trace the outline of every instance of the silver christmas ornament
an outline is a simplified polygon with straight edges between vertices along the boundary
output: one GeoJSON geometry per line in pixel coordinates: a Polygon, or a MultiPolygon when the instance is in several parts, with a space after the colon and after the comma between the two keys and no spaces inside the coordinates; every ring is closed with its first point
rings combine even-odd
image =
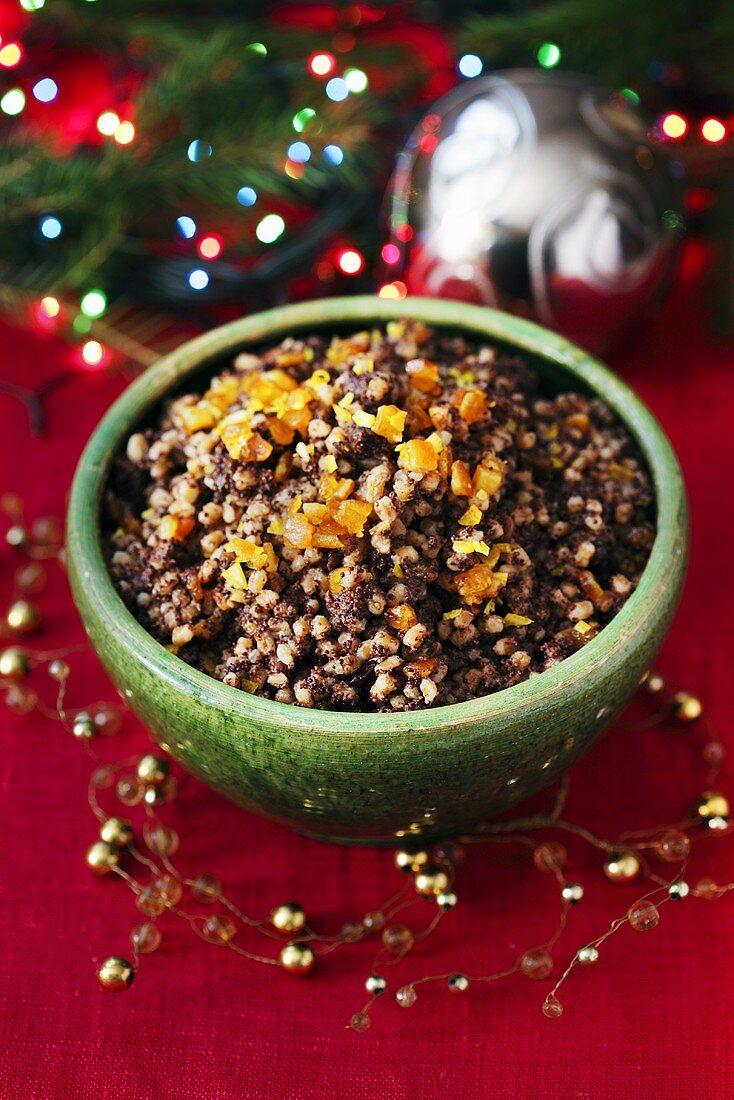
{"type": "Polygon", "coordinates": [[[659,148],[648,139],[646,125],[627,96],[600,87],[581,77],[519,70],[468,81],[442,99],[424,116],[399,157],[389,195],[391,241],[399,250],[387,278],[403,280],[409,293],[468,300],[528,315],[595,350],[601,350],[650,312],[670,283],[682,221],[673,167],[659,148]]]}

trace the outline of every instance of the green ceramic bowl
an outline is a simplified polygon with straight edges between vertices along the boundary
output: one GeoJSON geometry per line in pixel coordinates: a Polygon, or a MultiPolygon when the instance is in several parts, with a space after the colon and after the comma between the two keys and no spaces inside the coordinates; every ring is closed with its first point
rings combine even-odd
{"type": "Polygon", "coordinates": [[[406,834],[448,835],[508,808],[554,780],[581,756],[629,699],[662,642],[679,599],[687,559],[688,525],[685,491],[679,466],[665,435],[647,408],[619,378],[566,340],[528,322],[484,308],[430,299],[391,302],[368,296],[317,301],[273,310],[225,325],[182,346],[135,381],[110,409],[90,439],[76,472],[68,514],[68,562],[73,593],[90,640],[120,692],[163,746],[187,769],[239,804],[310,834],[353,842],[390,842],[406,834]],[[598,394],[616,411],[638,442],[653,476],[657,505],[657,537],[641,583],[615,620],[583,649],[533,680],[476,700],[430,710],[399,714],[358,714],[301,709],[245,694],[194,670],[151,638],[125,607],[111,583],[102,556],[99,534],[100,504],[111,458],[167,393],[195,384],[195,377],[223,366],[242,348],[317,329],[347,331],[406,315],[518,348],[539,367],[548,390],[578,388],[598,394]]]}

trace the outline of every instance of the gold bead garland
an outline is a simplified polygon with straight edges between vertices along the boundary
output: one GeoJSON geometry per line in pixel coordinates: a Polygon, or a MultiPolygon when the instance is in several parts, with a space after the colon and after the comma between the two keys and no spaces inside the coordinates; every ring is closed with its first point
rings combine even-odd
{"type": "MultiPolygon", "coordinates": [[[[557,839],[536,835],[543,830],[562,831],[582,839],[601,853],[600,869],[613,884],[625,884],[644,877],[651,887],[598,937],[578,948],[541,1004],[545,1017],[556,1020],[564,1010],[557,993],[576,967],[588,968],[598,961],[603,943],[625,924],[637,931],[651,931],[658,925],[662,904],[692,897],[715,900],[734,890],[734,883],[722,886],[705,877],[692,887],[684,880],[693,843],[705,836],[728,835],[730,800],[713,786],[725,752],[696,697],[684,691],[669,695],[665,681],[654,671],[642,678],[641,689],[660,708],[646,720],[622,728],[645,729],[670,718],[686,726],[704,729],[707,737],[702,756],[709,769],[703,792],[683,820],[606,840],[562,817],[569,789],[567,776],[561,781],[550,813],[481,824],[457,842],[400,848],[391,856],[403,883],[381,906],[329,935],[315,933],[302,906],[290,901],[274,906],[267,917],[249,917],[229,899],[219,878],[206,872],[187,877],[171,862],[181,843],[178,832],[159,818],[158,811],[176,799],[179,785],[168,758],[159,749],[143,754],[136,762],[108,763],[93,748],[100,734],[113,735],[122,728],[122,709],[114,703],[98,703],[70,710],[64,705],[71,670],[66,657],[87,647],[72,646],[52,653],[34,652],[12,641],[0,651],[0,688],[10,709],[19,716],[35,709],[59,722],[88,753],[93,766],[88,792],[89,805],[98,823],[98,835],[85,854],[88,867],[96,876],[120,878],[132,890],[139,917],[128,938],[133,959],[110,955],[97,968],[98,981],[105,990],[124,991],[131,986],[143,956],[157,950],[163,936],[157,920],[167,915],[183,920],[202,939],[258,963],[279,967],[290,975],[305,976],[327,955],[374,936],[381,941],[364,984],[369,999],[348,1023],[357,1034],[369,1030],[373,1005],[389,988],[385,970],[400,964],[418,942],[426,940],[459,900],[452,884],[466,844],[515,844],[530,850],[532,864],[540,873],[557,879],[561,912],[554,932],[546,941],[523,950],[507,968],[491,974],[427,974],[397,988],[393,998],[402,1009],[416,1004],[419,986],[439,982],[453,994],[519,974],[534,981],[545,981],[555,969],[554,949],[565,931],[571,909],[583,899],[585,886],[566,877],[568,851],[557,839]],[[48,706],[25,681],[39,669],[56,685],[55,706],[48,706]],[[244,934],[280,941],[275,954],[260,954],[243,945],[244,934]],[[430,905],[429,917],[418,930],[393,918],[413,908],[423,914],[430,905]],[[100,805],[102,791],[128,811],[137,808],[143,823],[100,805]],[[676,867],[670,878],[659,875],[650,862],[676,867]],[[145,877],[139,879],[131,872],[138,867],[145,877]]],[[[17,498],[4,497],[0,506],[13,520],[5,541],[32,560],[16,571],[13,600],[4,622],[14,635],[29,633],[41,626],[41,611],[25,597],[41,590],[46,577],[39,560],[61,556],[61,527],[50,517],[28,526],[17,498]]]]}

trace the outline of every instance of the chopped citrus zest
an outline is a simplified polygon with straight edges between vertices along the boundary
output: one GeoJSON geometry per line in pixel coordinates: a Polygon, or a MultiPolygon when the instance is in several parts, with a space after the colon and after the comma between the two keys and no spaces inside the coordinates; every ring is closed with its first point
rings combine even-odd
{"type": "Polygon", "coordinates": [[[428,436],[426,440],[436,451],[439,455],[444,449],[444,444],[439,432],[433,432],[428,436]]]}
{"type": "Polygon", "coordinates": [[[324,385],[330,383],[331,379],[329,372],[322,368],[319,368],[313,372],[311,376],[303,383],[310,388],[319,388],[324,385]]]}
{"type": "Polygon", "coordinates": [[[359,427],[372,429],[376,421],[375,415],[360,409],[355,412],[353,416],[353,420],[359,427]]]}
{"type": "Polygon", "coordinates": [[[243,690],[248,693],[253,694],[257,692],[258,688],[257,682],[247,679],[243,679],[241,685],[243,690]]]}
{"type": "Polygon", "coordinates": [[[477,506],[472,504],[459,519],[459,524],[463,526],[474,526],[481,521],[483,515],[481,511],[477,506]]]}
{"type": "Polygon", "coordinates": [[[348,392],[338,401],[338,405],[343,408],[347,408],[353,404],[355,399],[355,394],[352,392],[348,392]]]}
{"type": "Polygon", "coordinates": [[[145,521],[151,518],[154,514],[154,509],[150,507],[146,509],[141,513],[141,519],[145,521]]]}
{"type": "Polygon", "coordinates": [[[329,578],[329,585],[330,591],[334,594],[341,592],[344,574],[347,572],[346,568],[337,568],[330,573],[329,578]]]}
{"type": "Polygon", "coordinates": [[[359,376],[365,373],[370,373],[374,372],[374,360],[369,358],[360,360],[352,367],[352,371],[355,375],[359,376]]]}
{"type": "Polygon", "coordinates": [[[438,455],[436,450],[428,441],[420,439],[413,439],[399,445],[395,448],[399,455],[398,463],[401,468],[416,472],[427,472],[436,471],[438,464],[438,455]]]}
{"type": "Polygon", "coordinates": [[[462,612],[462,608],[455,608],[443,614],[443,620],[452,620],[457,618],[462,612]]]}
{"type": "Polygon", "coordinates": [[[533,621],[532,619],[525,616],[512,613],[509,613],[504,616],[504,623],[508,626],[523,626],[530,625],[533,621]]]}
{"type": "Polygon", "coordinates": [[[452,547],[455,552],[462,555],[468,555],[472,553],[478,553],[489,556],[490,548],[487,543],[482,540],[470,540],[458,539],[452,541],[452,547]]]}
{"type": "Polygon", "coordinates": [[[396,563],[392,569],[393,575],[402,580],[405,576],[404,570],[399,563],[396,563]]]}
{"type": "Polygon", "coordinates": [[[288,511],[290,515],[295,515],[301,510],[302,504],[302,495],[299,493],[297,493],[292,500],[288,506],[288,511]]]}
{"type": "Polygon", "coordinates": [[[573,630],[581,635],[585,635],[592,629],[590,624],[583,620],[579,620],[574,626],[573,630]]]}
{"type": "Polygon", "coordinates": [[[334,473],[337,469],[338,465],[336,458],[332,455],[326,455],[323,461],[323,465],[326,471],[330,473],[334,473]]]}
{"type": "Polygon", "coordinates": [[[282,535],[284,529],[283,520],[279,517],[275,517],[271,522],[267,529],[268,533],[278,535],[282,535]]]}
{"type": "Polygon", "coordinates": [[[231,587],[237,590],[245,590],[247,587],[247,580],[244,571],[240,562],[235,562],[226,569],[222,571],[222,576],[231,587]]]}
{"type": "Polygon", "coordinates": [[[400,339],[405,333],[406,327],[406,323],[402,321],[389,321],[386,326],[387,335],[393,339],[400,339]]]}

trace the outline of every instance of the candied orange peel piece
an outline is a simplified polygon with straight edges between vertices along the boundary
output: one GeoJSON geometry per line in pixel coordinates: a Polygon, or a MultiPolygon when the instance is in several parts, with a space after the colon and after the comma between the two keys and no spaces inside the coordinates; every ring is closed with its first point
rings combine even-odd
{"type": "Polygon", "coordinates": [[[479,603],[488,598],[495,598],[507,581],[507,574],[494,572],[488,564],[482,562],[464,572],[457,574],[455,580],[456,586],[463,602],[470,605],[479,603]]]}
{"type": "Polygon", "coordinates": [[[489,403],[486,393],[478,389],[471,389],[467,390],[459,390],[454,399],[454,403],[461,417],[467,424],[471,425],[481,418],[486,413],[489,403]]]}
{"type": "Polygon", "coordinates": [[[283,519],[283,538],[292,547],[298,549],[306,549],[312,545],[314,527],[302,514],[294,515],[287,514],[283,519]]]}
{"type": "Polygon", "coordinates": [[[508,626],[524,626],[532,624],[533,619],[522,615],[511,613],[509,613],[504,616],[504,623],[508,626]]]}
{"type": "Polygon", "coordinates": [[[410,378],[411,385],[423,393],[433,395],[439,394],[441,390],[439,365],[421,357],[407,362],[405,368],[410,378]]]}
{"type": "Polygon", "coordinates": [[[480,464],[475,470],[472,479],[472,487],[475,495],[482,490],[491,496],[499,490],[502,485],[504,477],[504,463],[494,455],[486,455],[480,464]]]}
{"type": "Polygon", "coordinates": [[[437,470],[438,466],[438,453],[436,449],[429,441],[421,439],[413,439],[400,444],[395,448],[399,456],[398,463],[400,467],[409,471],[425,473],[437,470]]]}
{"type": "Polygon", "coordinates": [[[336,522],[348,532],[359,537],[363,536],[366,522],[372,511],[372,503],[358,500],[346,500],[340,502],[333,515],[336,522]]]}
{"type": "Polygon", "coordinates": [[[390,442],[397,443],[401,442],[407,417],[407,412],[393,405],[382,405],[377,408],[373,431],[390,442]]]}
{"type": "Polygon", "coordinates": [[[470,496],[472,492],[472,479],[467,466],[462,460],[457,460],[452,463],[451,470],[451,488],[453,493],[457,496],[470,496]]]}
{"type": "Polygon", "coordinates": [[[417,617],[413,608],[408,604],[404,603],[387,609],[384,614],[387,621],[396,629],[404,633],[407,630],[417,622],[417,617]]]}
{"type": "Polygon", "coordinates": [[[189,516],[176,516],[168,514],[162,518],[157,528],[157,534],[159,539],[166,541],[182,541],[193,529],[195,522],[193,518],[189,516]]]}
{"type": "Polygon", "coordinates": [[[472,504],[463,514],[458,521],[461,526],[467,526],[465,527],[475,526],[483,519],[483,513],[476,505],[472,504]]]}

